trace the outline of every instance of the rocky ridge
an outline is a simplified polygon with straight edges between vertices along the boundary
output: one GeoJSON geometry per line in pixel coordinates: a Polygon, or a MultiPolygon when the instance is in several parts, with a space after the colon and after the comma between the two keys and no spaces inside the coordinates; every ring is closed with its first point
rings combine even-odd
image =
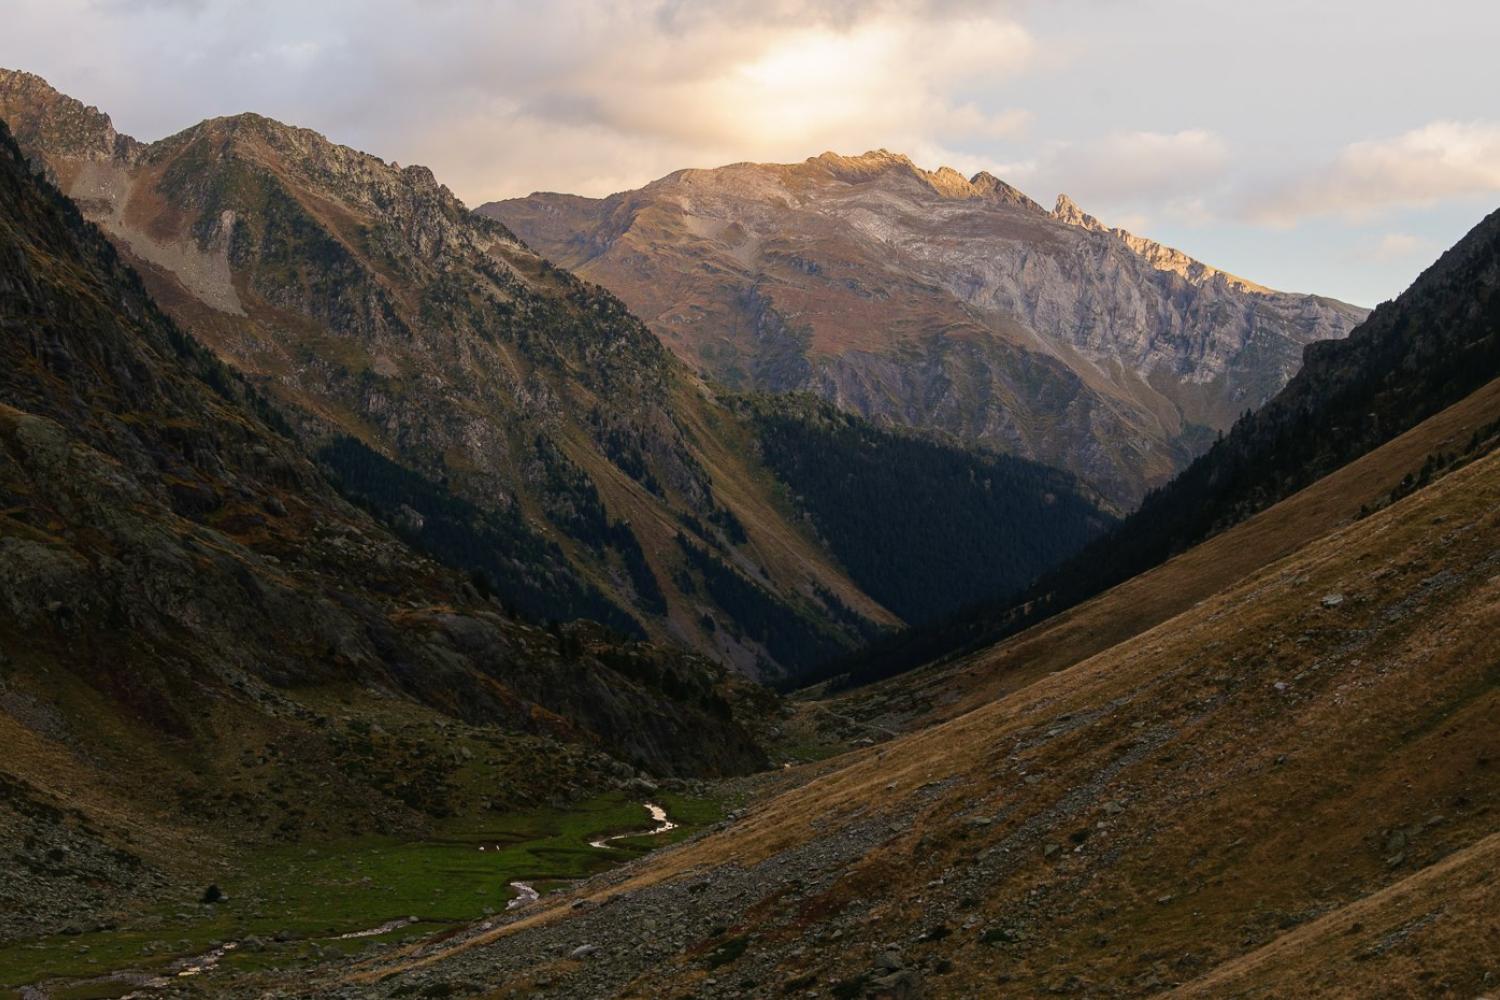
{"type": "MultiPolygon", "coordinates": [[[[536,620],[590,618],[626,635],[678,643],[754,675],[777,678],[848,650],[901,621],[850,574],[760,460],[756,431],[681,365],[618,299],[543,260],[501,224],[470,212],[425,168],[393,164],[255,114],[213,119],[146,146],[117,136],[105,116],[57,93],[33,75],[0,72],[0,115],[17,121],[17,139],[140,270],[151,293],[173,317],[273,400],[344,490],[413,542],[472,573],[512,611],[536,620]]],[[[1020,555],[1012,572],[1028,577],[1046,567],[1020,555]]],[[[893,531],[918,530],[907,512],[893,515],[893,531]]]]}
{"type": "Polygon", "coordinates": [[[1067,468],[1127,510],[1178,470],[1241,413],[1273,395],[1296,372],[1304,344],[1345,334],[1366,312],[1327,298],[1270,291],[1088,217],[1064,196],[1052,213],[986,172],[967,178],[949,168],[929,172],[883,149],[852,158],[829,153],[792,165],[748,164],[676,172],[638,190],[596,199],[542,193],[480,207],[542,252],[619,295],[685,360],[728,384],[770,390],[811,389],[856,413],[898,424],[940,428],[972,442],[1067,468]]]}
{"type": "Polygon", "coordinates": [[[484,799],[501,808],[570,797],[638,776],[743,773],[765,765],[764,753],[747,729],[769,709],[769,699],[709,661],[577,625],[545,630],[516,621],[459,575],[424,558],[339,494],[300,449],[273,406],[160,313],[118,253],[66,198],[34,176],[7,132],[0,132],[0,447],[0,732],[8,749],[0,770],[0,828],[11,846],[0,935],[37,934],[150,894],[198,854],[205,837],[261,843],[342,829],[412,830],[472,799],[446,758],[471,739],[499,758],[484,799]],[[383,733],[371,718],[398,719],[400,731],[383,733]],[[384,766],[367,764],[379,744],[384,766]]]}

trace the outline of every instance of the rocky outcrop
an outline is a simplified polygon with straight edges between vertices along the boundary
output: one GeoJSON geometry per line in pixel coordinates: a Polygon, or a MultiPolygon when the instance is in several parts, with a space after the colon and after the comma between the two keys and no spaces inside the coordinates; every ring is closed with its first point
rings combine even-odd
{"type": "MultiPolygon", "coordinates": [[[[503,224],[471,212],[424,167],[397,165],[252,113],[206,121],[147,146],[117,136],[104,115],[52,90],[34,76],[0,71],[0,116],[25,122],[32,155],[141,272],[151,293],[176,320],[266,393],[345,492],[425,551],[470,573],[511,610],[536,622],[589,618],[625,635],[682,645],[756,676],[783,677],[842,653],[902,621],[819,535],[809,515],[763,463],[757,428],[693,376],[617,298],[539,257],[503,224]]],[[[845,395],[886,399],[886,388],[862,366],[829,373],[808,360],[812,334],[767,285],[733,290],[755,348],[744,361],[754,383],[787,390],[833,376],[845,395]]],[[[826,157],[825,171],[863,177],[905,165],[914,184],[979,204],[1030,205],[995,179],[918,174],[904,158],[886,154],[879,163],[826,157]]],[[[991,584],[998,591],[1045,568],[1020,549],[1002,554],[991,584]]],[[[953,511],[891,509],[889,532],[916,536],[924,520],[953,511]]],[[[792,254],[786,266],[818,273],[817,258],[792,254]]],[[[955,608],[972,590],[935,595],[955,608]]],[[[1014,437],[1027,425],[996,416],[1014,437]]],[[[1074,527],[1102,522],[1085,510],[1074,527]]],[[[1051,548],[1057,559],[1075,546],[1051,548]]]]}
{"type": "Polygon", "coordinates": [[[74,675],[166,735],[189,741],[213,737],[203,726],[204,698],[354,680],[462,718],[588,745],[662,772],[744,770],[761,762],[753,742],[727,718],[722,669],[691,657],[581,631],[564,640],[513,621],[453,574],[424,559],[340,497],[295,445],[264,400],[158,312],[136,277],[66,200],[30,177],[8,135],[0,128],[0,250],[8,264],[0,280],[0,590],[1,688],[55,670],[74,675]]]}
{"type": "MultiPolygon", "coordinates": [[[[140,151],[140,143],[116,132],[108,116],[95,107],[85,105],[56,91],[42,77],[26,72],[0,71],[0,106],[6,109],[6,119],[14,138],[26,149],[46,149],[71,161],[99,161],[129,160],[140,151]]],[[[45,168],[50,166],[47,156],[32,156],[33,165],[45,168]]]]}
{"type": "Polygon", "coordinates": [[[810,388],[854,412],[898,424],[944,429],[970,441],[1067,468],[1127,509],[1181,468],[1237,416],[1267,400],[1296,372],[1305,343],[1345,335],[1365,311],[1322,297],[1273,292],[1094,219],[1063,196],[1051,213],[993,175],[921,170],[905,157],[882,150],[851,158],[829,153],[792,166],[747,164],[675,173],[636,191],[597,200],[542,194],[480,207],[543,252],[620,295],[675,352],[716,379],[744,388],[810,388]],[[796,332],[802,348],[789,353],[784,329],[796,332]]]}
{"type": "Polygon", "coordinates": [[[151,292],[176,320],[264,390],[347,487],[409,537],[483,577],[509,608],[536,620],[590,618],[626,635],[678,642],[752,673],[776,675],[855,645],[867,631],[895,623],[780,506],[737,428],[716,436],[732,420],[618,300],[538,257],[501,224],[473,214],[423,166],[401,166],[251,113],[208,121],[146,146],[116,135],[107,118],[27,74],[0,72],[0,117],[16,120],[23,145],[141,271],[151,292]],[[686,589],[693,578],[675,538],[684,533],[741,578],[757,609],[725,607],[706,588],[686,589]],[[795,626],[779,657],[744,619],[767,610],[795,626]]]}
{"type": "MultiPolygon", "coordinates": [[[[1059,194],[1052,215],[1058,221],[1093,232],[1106,234],[1115,238],[1158,270],[1171,272],[1200,287],[1218,278],[1240,290],[1267,296],[1279,295],[1271,290],[1200,262],[1177,250],[1152,240],[1140,237],[1118,227],[1109,227],[1093,216],[1086,213],[1066,194],[1059,194]]],[[[1284,296],[1288,298],[1309,298],[1297,296],[1284,296]]]]}

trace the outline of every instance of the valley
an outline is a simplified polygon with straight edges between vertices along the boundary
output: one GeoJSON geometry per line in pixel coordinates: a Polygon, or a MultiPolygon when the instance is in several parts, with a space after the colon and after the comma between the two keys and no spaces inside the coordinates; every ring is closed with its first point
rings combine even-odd
{"type": "MultiPolygon", "coordinates": [[[[394,946],[488,918],[526,900],[515,887],[521,881],[535,892],[553,892],[646,850],[657,841],[628,829],[646,814],[638,804],[615,792],[557,809],[539,809],[458,818],[441,822],[421,841],[371,837],[253,850],[211,870],[223,897],[211,903],[190,895],[102,927],[68,926],[59,934],[0,949],[0,990],[37,983],[56,996],[118,997],[151,994],[187,977],[239,977],[271,969],[285,971],[394,946]],[[590,838],[622,828],[602,848],[590,838]]],[[[678,837],[719,819],[721,806],[714,800],[655,793],[670,807],[678,837]]]]}
{"type": "Polygon", "coordinates": [[[934,3],[313,5],[205,3],[20,4],[3,19],[0,79],[0,1000],[1167,1000],[1493,1000],[1500,992],[1500,177],[1488,168],[1500,134],[1480,104],[1482,16],[1386,9],[1305,16],[1209,4],[1180,19],[1125,2],[1091,8],[934,3]],[[1351,297],[1275,290],[1168,245],[1351,297]],[[1059,194],[1050,210],[1020,190],[1067,187],[1118,227],[1059,194]]]}
{"type": "MultiPolygon", "coordinates": [[[[0,72],[0,117],[11,121],[22,149],[105,232],[167,314],[267,397],[339,489],[421,550],[482,580],[511,613],[537,623],[588,617],[624,635],[686,647],[753,677],[781,681],[908,622],[872,594],[882,586],[828,546],[829,524],[813,530],[798,487],[766,465],[760,424],[683,366],[619,300],[537,255],[502,225],[467,210],[425,167],[402,167],[255,114],[213,119],[149,145],[117,133],[109,118],[25,72],[0,72]]],[[[990,552],[984,563],[938,581],[919,612],[927,618],[1022,584],[1113,522],[1108,502],[1064,472],[1017,460],[1000,469],[984,454],[966,460],[942,440],[870,428],[865,437],[974,468],[973,485],[914,501],[897,493],[878,511],[887,533],[921,539],[925,514],[960,518],[979,490],[1028,513],[1032,544],[990,552]]],[[[909,551],[933,569],[962,557],[966,546],[950,541],[939,549],[918,541],[909,551]]],[[[784,411],[782,425],[816,415],[804,408],[784,411]]]]}
{"type": "Polygon", "coordinates": [[[1495,511],[1500,468],[1493,453],[1404,500],[1265,566],[1171,619],[965,713],[808,772],[802,785],[754,804],[742,821],[584,887],[582,913],[565,899],[541,913],[334,972],[323,989],[389,996],[439,983],[503,981],[490,995],[840,995],[982,994],[995,989],[1029,995],[1116,990],[1132,995],[1234,996],[1291,990],[1305,967],[1336,996],[1439,973],[1457,987],[1482,992],[1484,963],[1454,962],[1455,947],[1487,952],[1494,881],[1481,874],[1493,834],[1497,560],[1495,511]],[[1407,944],[1404,928],[1441,924],[1444,949],[1407,944]],[[1454,885],[1473,903],[1452,909],[1429,885],[1454,885]],[[573,941],[600,945],[584,962],[567,957],[573,941]],[[657,929],[644,943],[621,931],[644,924],[657,929]],[[1441,540],[1442,566],[1428,555],[1441,540]]]}

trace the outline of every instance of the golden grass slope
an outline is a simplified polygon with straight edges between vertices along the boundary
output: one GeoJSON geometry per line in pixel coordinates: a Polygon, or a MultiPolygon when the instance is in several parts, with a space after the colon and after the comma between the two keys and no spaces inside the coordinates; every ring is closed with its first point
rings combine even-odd
{"type": "Polygon", "coordinates": [[[1500,418],[1500,380],[1496,380],[1392,441],[1245,522],[1210,539],[1166,563],[992,647],[826,701],[831,710],[885,727],[910,728],[951,718],[1028,685],[1048,673],[1069,667],[1182,613],[1242,577],[1296,551],[1334,529],[1352,522],[1363,505],[1374,505],[1421,465],[1429,453],[1458,450],[1477,429],[1500,418]]]}
{"type": "MultiPolygon", "coordinates": [[[[1493,852],[1500,814],[1500,454],[1491,454],[1367,519],[1338,528],[1126,640],[949,721],[847,757],[808,784],[767,800],[736,825],[646,862],[629,882],[594,890],[595,902],[623,899],[683,877],[732,880],[753,873],[721,921],[750,944],[730,964],[710,970],[702,959],[710,939],[635,977],[623,995],[650,997],[722,993],[714,983],[755,982],[760,995],[805,995],[869,975],[873,957],[894,942],[932,996],[1146,996],[1181,987],[1198,996],[1479,996],[1500,972],[1495,947],[1493,852]],[[804,885],[765,876],[765,861],[816,848],[870,822],[882,824],[880,842],[824,880],[803,869],[804,885]]],[[[555,921],[579,918],[565,903],[461,945],[466,969],[484,968],[486,949],[555,921]]],[[[430,969],[460,957],[436,945],[420,959],[430,969]]],[[[362,981],[372,984],[400,965],[371,969],[362,981]]]]}

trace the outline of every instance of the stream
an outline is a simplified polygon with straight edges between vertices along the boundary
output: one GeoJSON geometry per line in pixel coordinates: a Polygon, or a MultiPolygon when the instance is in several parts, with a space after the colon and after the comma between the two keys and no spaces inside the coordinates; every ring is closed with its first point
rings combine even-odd
{"type": "MultiPolygon", "coordinates": [[[[647,802],[643,804],[654,825],[651,829],[634,831],[599,838],[588,842],[589,846],[601,850],[608,850],[611,842],[636,837],[660,835],[676,828],[678,824],[668,819],[664,808],[654,803],[647,802]]],[[[519,894],[507,902],[507,910],[514,909],[536,901],[539,897],[538,891],[527,882],[517,881],[509,883],[519,894]]]]}
{"type": "MultiPolygon", "coordinates": [[[[176,968],[163,975],[153,976],[140,981],[136,985],[145,991],[160,990],[170,986],[176,979],[196,976],[215,968],[227,953],[239,947],[239,941],[228,941],[204,954],[181,960],[176,968]]],[[[120,1000],[134,1000],[146,994],[138,991],[125,994],[120,1000]]]]}
{"type": "Polygon", "coordinates": [[[517,896],[508,901],[505,907],[509,910],[534,902],[539,898],[539,892],[528,883],[519,881],[515,881],[508,884],[517,891],[517,896]]]}
{"type": "Polygon", "coordinates": [[[676,828],[678,824],[669,820],[664,807],[648,802],[642,804],[656,825],[652,829],[640,831],[634,831],[589,841],[589,846],[599,849],[607,849],[609,844],[614,841],[643,836],[656,836],[676,828]]]}
{"type": "Polygon", "coordinates": [[[395,931],[419,922],[417,917],[411,916],[393,920],[373,928],[338,935],[336,940],[347,940],[378,936],[395,931]]]}
{"type": "MultiPolygon", "coordinates": [[[[120,1000],[144,997],[146,992],[164,989],[179,979],[193,977],[214,969],[227,953],[240,947],[240,941],[228,941],[203,954],[181,960],[173,971],[138,982],[139,991],[128,994],[120,1000]]],[[[653,824],[652,828],[607,836],[588,841],[590,847],[606,851],[613,842],[630,838],[660,835],[677,828],[678,824],[668,819],[666,809],[654,803],[646,802],[642,806],[648,813],[653,824]]],[[[372,928],[337,935],[335,940],[346,940],[380,936],[418,922],[414,916],[392,920],[372,928]]],[[[508,883],[518,894],[505,905],[508,910],[527,905],[539,899],[539,892],[529,883],[522,881],[508,883]]]]}

